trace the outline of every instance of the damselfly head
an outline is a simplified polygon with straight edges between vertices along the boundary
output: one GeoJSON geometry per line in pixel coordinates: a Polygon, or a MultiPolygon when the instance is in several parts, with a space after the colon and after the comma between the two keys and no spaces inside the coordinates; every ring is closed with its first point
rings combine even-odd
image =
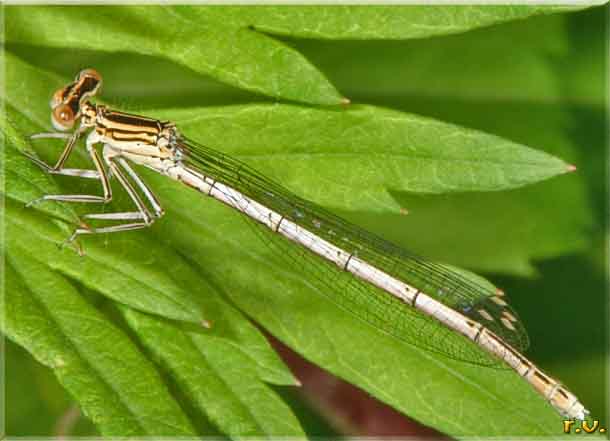
{"type": "Polygon", "coordinates": [[[76,76],[75,81],[56,91],[51,99],[50,104],[52,111],[51,119],[54,127],[58,130],[65,131],[70,130],[80,116],[81,112],[81,106],[87,97],[95,95],[102,85],[102,79],[100,74],[93,69],[84,69],[76,76]]]}

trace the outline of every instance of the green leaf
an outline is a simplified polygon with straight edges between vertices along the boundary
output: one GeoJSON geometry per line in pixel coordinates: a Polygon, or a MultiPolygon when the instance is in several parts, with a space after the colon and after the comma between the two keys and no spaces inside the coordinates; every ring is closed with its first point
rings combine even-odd
{"type": "MultiPolygon", "coordinates": [[[[242,158],[256,169],[266,170],[278,181],[289,188],[296,189],[295,180],[301,189],[300,195],[321,204],[342,208],[398,211],[400,207],[386,190],[432,193],[503,190],[518,187],[569,171],[571,167],[555,157],[499,137],[415,115],[367,106],[354,106],[342,111],[318,109],[287,105],[271,105],[261,104],[212,108],[182,109],[157,112],[156,117],[177,121],[182,132],[202,143],[242,158]],[[366,192],[351,192],[355,186],[366,188],[366,192]],[[335,183],[332,187],[319,185],[320,181],[335,183]]],[[[43,99],[35,93],[8,93],[8,100],[20,108],[29,102],[43,99]]],[[[21,61],[15,60],[6,77],[16,79],[23,70],[33,72],[21,61]]]]}
{"type": "Polygon", "coordinates": [[[590,12],[586,11],[575,14],[559,14],[516,21],[460,34],[414,41],[334,41],[290,40],[291,44],[328,75],[352,101],[383,105],[402,110],[422,112],[422,104],[429,103],[426,114],[450,114],[453,118],[468,117],[469,113],[461,113],[443,106],[458,103],[484,103],[489,109],[487,115],[493,117],[492,109],[503,109],[505,104],[523,103],[538,104],[568,104],[604,106],[599,92],[604,86],[602,72],[604,68],[600,36],[603,32],[603,11],[593,24],[583,23],[579,31],[569,32],[571,20],[590,12]]]}
{"type": "MultiPolygon", "coordinates": [[[[511,136],[518,141],[526,139],[554,154],[568,158],[579,166],[577,171],[561,178],[536,185],[498,194],[458,194],[428,198],[399,192],[395,196],[410,213],[404,220],[397,216],[387,217],[386,231],[389,237],[435,259],[450,262],[489,273],[500,273],[527,276],[537,275],[537,262],[541,260],[584,251],[590,247],[592,242],[591,232],[596,228],[586,182],[587,168],[579,158],[574,142],[566,137],[564,122],[567,115],[561,109],[536,106],[532,104],[505,108],[494,113],[499,121],[485,125],[501,135],[511,136]],[[452,228],[447,231],[445,219],[452,219],[452,228]],[[436,231],[435,235],[423,235],[422,231],[436,231]]],[[[488,109],[484,105],[467,108],[472,121],[486,121],[488,109]]],[[[366,214],[360,218],[365,226],[374,221],[381,222],[381,218],[373,219],[366,214]]]]}
{"type": "Polygon", "coordinates": [[[345,100],[319,71],[297,52],[284,44],[250,29],[230,27],[210,21],[193,22],[173,12],[171,8],[160,6],[106,6],[102,7],[40,6],[13,6],[5,7],[6,41],[10,44],[33,44],[65,48],[92,49],[106,51],[127,51],[170,58],[174,61],[197,72],[234,86],[276,98],[326,105],[340,104],[345,100]]]}
{"type": "Polygon", "coordinates": [[[40,256],[49,256],[47,265],[81,281],[90,288],[100,290],[106,295],[118,301],[140,309],[170,318],[188,321],[201,324],[221,315],[215,297],[209,296],[197,302],[180,280],[190,280],[184,273],[185,266],[178,257],[173,259],[164,252],[162,247],[152,241],[141,241],[137,243],[113,242],[113,250],[106,247],[87,247],[84,252],[88,256],[84,259],[68,246],[60,247],[67,238],[63,232],[44,217],[32,211],[18,207],[9,200],[7,204],[7,240],[17,241],[22,245],[37,250],[40,256]],[[161,262],[169,268],[176,267],[177,271],[172,274],[156,271],[161,262]],[[121,250],[122,258],[117,258],[115,250],[121,250]],[[145,292],[147,295],[133,295],[137,291],[145,292]],[[109,279],[114,283],[108,284],[109,279]]]}
{"type": "Polygon", "coordinates": [[[502,6],[498,5],[472,6],[466,5],[437,7],[437,5],[397,5],[302,6],[260,6],[195,7],[189,6],[174,6],[175,10],[193,21],[215,20],[220,23],[237,27],[252,26],[263,32],[306,38],[329,39],[405,39],[420,38],[464,32],[481,27],[556,12],[569,12],[582,7],[520,5],[502,6]]]}
{"type": "Polygon", "coordinates": [[[232,437],[247,436],[304,436],[299,424],[289,409],[270,388],[259,381],[256,366],[239,351],[233,350],[233,344],[223,339],[206,335],[198,329],[179,324],[162,321],[157,318],[125,308],[124,315],[152,352],[156,354],[168,368],[190,399],[194,403],[226,434],[232,437]]]}
{"type": "Polygon", "coordinates": [[[299,195],[324,205],[398,212],[399,208],[386,190],[431,193],[502,190],[518,187],[570,171],[570,166],[555,157],[495,136],[411,114],[367,106],[353,106],[343,111],[331,111],[286,105],[247,105],[218,108],[205,108],[161,112],[161,116],[176,121],[184,134],[206,145],[233,154],[258,170],[266,170],[277,181],[292,189],[300,188],[299,195]],[[320,185],[321,181],[333,185],[320,185]],[[363,189],[354,193],[353,188],[363,189]]]}
{"type": "MultiPolygon", "coordinates": [[[[255,168],[265,171],[291,189],[301,188],[300,195],[321,204],[343,208],[399,211],[399,207],[387,190],[435,193],[502,190],[521,186],[570,171],[569,166],[558,158],[495,136],[411,114],[367,106],[352,106],[343,110],[328,110],[290,105],[250,104],[252,105],[155,111],[151,116],[173,120],[178,123],[181,131],[199,142],[242,158],[255,168]],[[367,188],[365,192],[353,192],[353,187],[367,188]],[[321,186],[319,182],[333,182],[333,186],[321,186]]],[[[6,94],[8,101],[16,108],[26,108],[30,102],[45,102],[35,89],[6,94]]],[[[21,60],[16,60],[7,67],[7,79],[16,82],[22,74],[33,81],[37,73],[21,60]]]]}
{"type": "Polygon", "coordinates": [[[83,299],[66,279],[50,270],[36,255],[12,241],[7,249],[5,316],[2,323],[2,330],[13,340],[28,349],[37,360],[53,369],[59,380],[79,401],[85,413],[106,436],[194,435],[191,425],[161,380],[156,370],[125,335],[83,299]]]}

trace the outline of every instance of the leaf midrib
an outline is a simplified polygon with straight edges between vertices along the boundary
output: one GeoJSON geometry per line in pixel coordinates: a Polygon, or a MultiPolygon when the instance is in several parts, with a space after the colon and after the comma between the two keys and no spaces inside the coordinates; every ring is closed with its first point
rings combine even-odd
{"type": "MultiPolygon", "coordinates": [[[[488,164],[498,166],[506,166],[506,162],[498,160],[478,160],[475,158],[462,158],[436,157],[429,155],[420,154],[410,155],[400,153],[358,152],[350,152],[346,153],[338,152],[300,152],[295,153],[237,154],[233,156],[237,158],[260,159],[270,160],[284,157],[284,159],[304,158],[305,160],[309,157],[355,157],[364,156],[368,159],[372,159],[376,156],[387,158],[397,158],[405,160],[417,160],[421,159],[433,162],[443,162],[475,164],[488,164]]],[[[537,167],[546,165],[534,162],[517,161],[511,160],[509,164],[515,166],[524,166],[537,167]]]]}

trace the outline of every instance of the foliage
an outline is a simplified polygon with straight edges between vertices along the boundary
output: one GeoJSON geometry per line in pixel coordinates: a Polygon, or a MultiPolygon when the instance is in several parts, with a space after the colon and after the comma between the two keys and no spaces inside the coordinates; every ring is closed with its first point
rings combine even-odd
{"type": "MultiPolygon", "coordinates": [[[[102,101],[118,108],[174,120],[189,137],[240,158],[298,193],[421,253],[473,269],[515,275],[533,275],[532,259],[547,259],[584,250],[601,234],[602,223],[590,198],[592,169],[536,183],[569,171],[568,163],[591,165],[566,133],[566,111],[551,106],[558,103],[578,104],[595,113],[605,109],[590,85],[560,84],[564,72],[553,63],[570,51],[564,15],[534,17],[566,8],[533,6],[409,7],[165,7],[13,6],[6,8],[6,86],[1,127],[4,135],[5,225],[4,248],[6,259],[3,332],[51,369],[103,435],[304,435],[308,430],[272,386],[297,383],[250,318],[316,364],[353,383],[411,417],[452,436],[557,434],[559,418],[514,372],[468,365],[400,343],[353,317],[323,296],[303,275],[271,253],[240,217],[178,184],[142,169],[144,178],[158,194],[168,214],[150,230],[84,239],[85,258],[69,247],[58,248],[87,207],[46,203],[27,210],[23,204],[44,194],[100,191],[95,183],[47,176],[19,152],[34,150],[49,163],[57,158],[62,142],[29,142],[26,135],[49,130],[48,96],[85,67],[96,67],[105,77],[102,101]],[[518,19],[525,21],[481,28],[518,19]]],[[[109,210],[120,210],[129,204],[119,191],[109,210]]],[[[87,165],[84,153],[78,150],[73,164],[87,165]]],[[[597,65],[581,63],[589,73],[597,65]]]]}

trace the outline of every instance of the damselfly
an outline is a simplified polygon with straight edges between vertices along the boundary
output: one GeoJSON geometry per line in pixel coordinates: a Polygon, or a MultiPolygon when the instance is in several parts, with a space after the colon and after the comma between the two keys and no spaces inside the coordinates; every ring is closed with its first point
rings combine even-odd
{"type": "Polygon", "coordinates": [[[575,396],[556,380],[544,373],[520,353],[528,346],[527,334],[516,314],[507,303],[504,293],[453,268],[424,260],[298,197],[238,161],[210,148],[198,144],[181,135],[173,123],[115,111],[87,100],[98,92],[102,83],[100,75],[92,68],[80,72],[74,81],[56,92],[51,100],[52,122],[58,132],[37,134],[33,138],[64,138],[68,140],[56,164],[52,167],[33,156],[27,155],[49,173],[100,180],[103,196],[84,194],[46,195],[30,204],[44,200],[93,203],[108,203],[113,198],[109,179],[113,176],[126,191],[135,207],[132,211],[124,212],[85,214],[84,218],[98,221],[111,221],[112,225],[92,227],[84,223],[76,229],[68,241],[85,234],[111,233],[148,227],[164,214],[161,204],[150,189],[132,168],[130,163],[139,164],[178,181],[235,209],[253,220],[285,249],[307,250],[299,255],[305,269],[307,260],[323,262],[327,270],[349,276],[349,283],[337,287],[330,279],[326,285],[331,299],[352,313],[396,338],[467,362],[487,365],[502,362],[520,375],[564,417],[583,419],[588,412],[575,396]],[[87,150],[95,170],[66,168],[65,164],[77,142],[86,133],[87,150]],[[446,333],[436,333],[423,342],[414,337],[416,331],[434,322],[441,322],[446,333]],[[101,143],[103,148],[101,157],[96,147],[101,143]],[[459,339],[461,344],[446,344],[459,339]],[[75,128],[72,134],[61,133],[75,128]]]}

